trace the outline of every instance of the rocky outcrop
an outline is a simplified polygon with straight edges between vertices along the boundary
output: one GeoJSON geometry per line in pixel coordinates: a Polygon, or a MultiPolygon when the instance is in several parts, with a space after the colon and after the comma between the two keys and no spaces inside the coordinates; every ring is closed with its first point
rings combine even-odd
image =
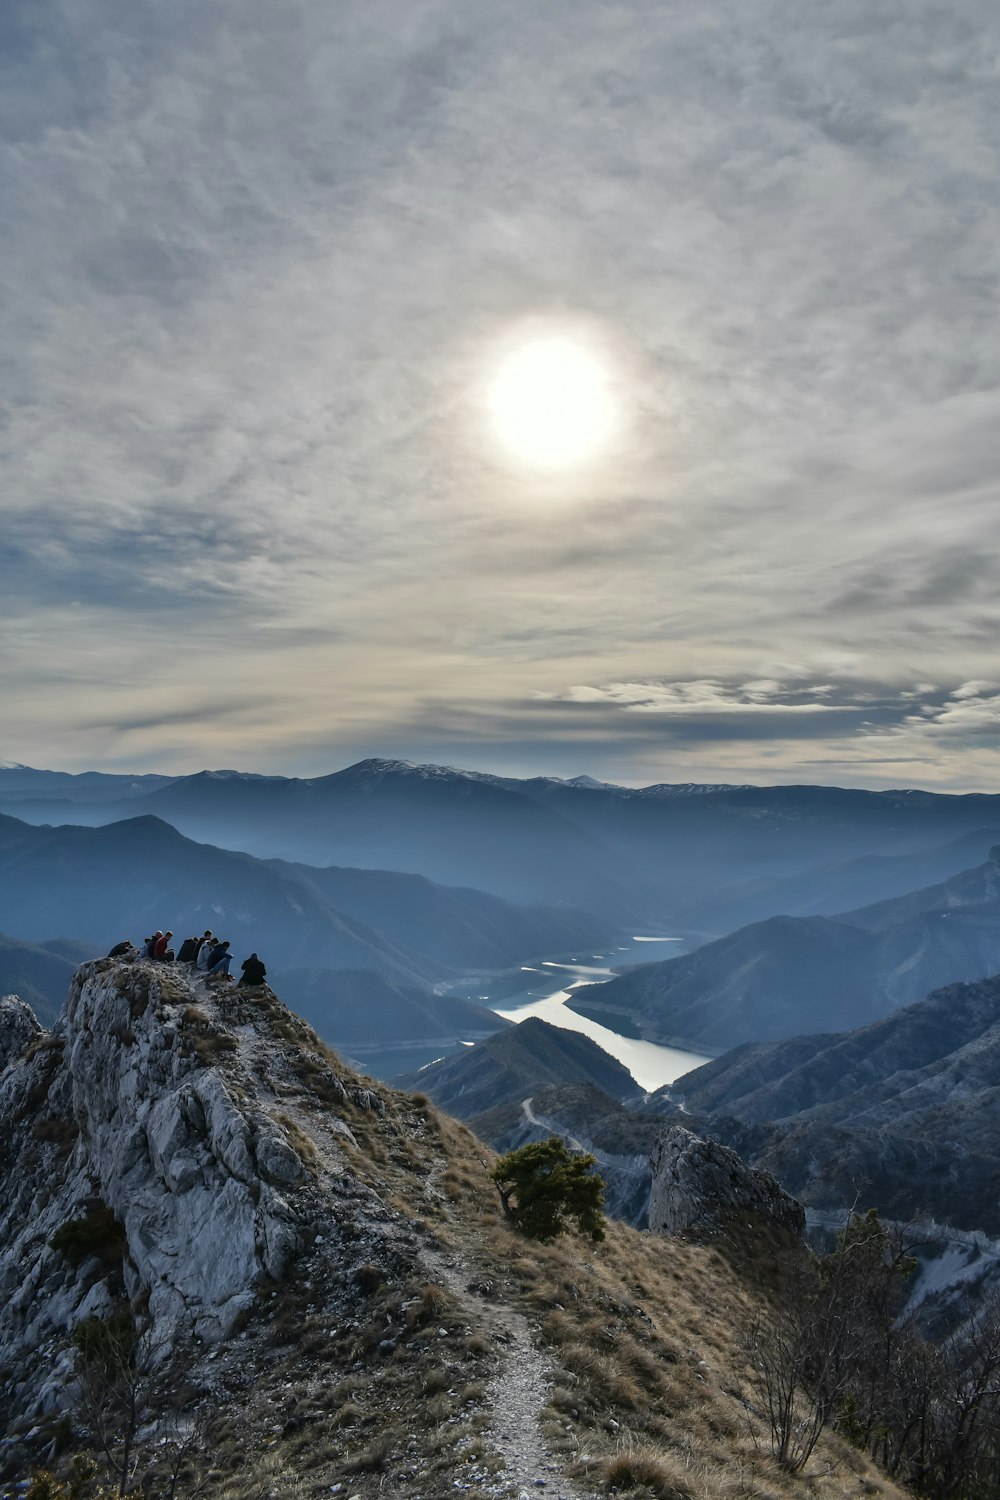
{"type": "MultiPolygon", "coordinates": [[[[71,1332],[81,1321],[129,1307],[154,1364],[165,1360],[186,1339],[208,1344],[225,1337],[252,1307],[262,1284],[276,1282],[309,1236],[309,1213],[302,1200],[307,1172],[288,1123],[256,1083],[249,1040],[219,1019],[209,992],[147,962],[98,960],[79,969],[55,1029],[44,1033],[26,1006],[9,996],[0,1003],[0,1137],[0,1369],[9,1371],[5,1404],[28,1414],[56,1409],[68,1399],[75,1362],[71,1332]]],[[[278,1066],[274,1056],[262,1056],[261,1068],[278,1066]]],[[[335,1078],[329,1095],[347,1097],[335,1078]]],[[[324,1071],[314,1059],[309,1065],[321,1081],[324,1071]]]]}
{"type": "Polygon", "coordinates": [[[11,1062],[24,1054],[35,1039],[41,1035],[42,1028],[28,1005],[14,995],[0,996],[0,1073],[11,1062]]]}
{"type": "Polygon", "coordinates": [[[787,1193],[770,1174],[748,1167],[733,1150],[714,1141],[701,1139],[680,1125],[672,1125],[662,1134],[652,1153],[652,1181],[649,1206],[649,1230],[674,1236],[683,1233],[717,1234],[754,1217],[796,1235],[804,1233],[805,1215],[801,1205],[787,1193]]]}

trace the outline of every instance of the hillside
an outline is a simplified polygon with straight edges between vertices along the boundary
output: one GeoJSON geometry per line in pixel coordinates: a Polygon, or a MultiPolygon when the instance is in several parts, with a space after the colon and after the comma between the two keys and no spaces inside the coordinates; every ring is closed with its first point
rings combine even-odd
{"type": "Polygon", "coordinates": [[[63,931],[105,950],[126,936],[137,942],[149,931],[171,927],[178,937],[210,927],[231,939],[237,953],[259,947],[273,965],[311,964],[332,967],[371,967],[414,983],[434,978],[432,965],[364,925],[345,918],[302,886],[251,857],[192,842],[158,819],[145,816],[100,828],[32,826],[0,816],[0,897],[9,927],[28,941],[63,931]]]}
{"type": "Polygon", "coordinates": [[[609,923],[573,910],[523,908],[476,890],[442,888],[420,877],[381,871],[319,869],[259,859],[188,840],[158,818],[136,818],[99,828],[34,826],[0,815],[0,898],[9,926],[22,938],[33,939],[64,930],[104,950],[126,934],[138,941],[146,932],[170,925],[177,934],[223,928],[241,953],[257,947],[273,966],[339,969],[368,967],[403,982],[426,983],[465,970],[507,965],[615,935],[609,923]]]}
{"type": "MultiPolygon", "coordinates": [[[[1000,829],[981,828],[935,847],[894,855],[870,854],[776,878],[761,876],[717,890],[710,914],[715,933],[721,933],[781,914],[795,916],[829,916],[853,908],[872,905],[938,883],[981,863],[1000,838],[1000,829]]],[[[707,915],[701,898],[690,910],[681,905],[677,914],[681,926],[697,926],[707,915]]]]}
{"type": "Polygon", "coordinates": [[[461,969],[498,969],[536,957],[609,943],[618,931],[607,919],[566,906],[520,905],[472,888],[443,886],[418,875],[385,870],[311,866],[270,861],[271,867],[296,879],[344,915],[391,936],[392,940],[434,962],[461,969]]]}
{"type": "Polygon", "coordinates": [[[625,1068],[585,1035],[558,1028],[534,1017],[522,1022],[453,1057],[444,1058],[398,1080],[400,1087],[418,1089],[459,1119],[469,1119],[502,1104],[521,1099],[547,1084],[590,1083],[617,1099],[637,1098],[642,1091],[625,1068]]]}
{"type": "Polygon", "coordinates": [[[1000,1170],[994,1150],[1000,1123],[1000,977],[977,983],[950,985],[868,1027],[844,1034],[806,1036],[774,1044],[744,1046],[684,1076],[669,1091],[669,1098],[706,1117],[806,1203],[819,1207],[844,1204],[862,1182],[867,1202],[902,1220],[922,1212],[960,1227],[1000,1233],[1000,1170]],[[747,1126],[742,1132],[726,1120],[747,1126]]]}
{"type": "Polygon", "coordinates": [[[55,940],[34,944],[21,942],[0,933],[0,995],[16,993],[30,1005],[37,1015],[48,1025],[54,1020],[64,1000],[73,974],[79,963],[92,956],[86,945],[67,940],[55,940]]]}
{"type": "Polygon", "coordinates": [[[937,885],[833,918],[778,917],[748,926],[678,958],[636,968],[594,990],[577,989],[569,1003],[580,1014],[615,1018],[638,1027],[646,1039],[718,1050],[750,1041],[770,1041],[812,1031],[840,1030],[864,1025],[946,983],[976,979],[1000,969],[1000,866],[992,858],[937,885]]]}
{"type": "Polygon", "coordinates": [[[442,1500],[456,1491],[503,1500],[538,1491],[577,1500],[644,1482],[658,1494],[717,1500],[733,1496],[733,1477],[752,1473],[755,1500],[780,1500],[806,1482],[831,1498],[900,1493],[842,1440],[825,1434],[807,1473],[793,1482],[776,1466],[738,1393],[747,1373],[739,1331],[762,1301],[748,1261],[738,1273],[719,1249],[612,1225],[602,1246],[569,1238],[547,1248],[516,1237],[502,1219],[478,1141],[428,1105],[354,1075],[266,990],[249,999],[143,962],[99,960],[80,969],[55,1031],[45,1034],[16,1001],[0,1006],[0,1286],[5,1485],[18,1493],[39,1463],[68,1466],[99,1418],[107,1449],[94,1451],[101,1469],[127,1454],[148,1493],[232,1500],[237,1496],[385,1495],[387,1475],[400,1500],[442,1500]]]}
{"type": "Polygon", "coordinates": [[[421,1044],[443,1051],[452,1049],[461,1041],[478,1041],[513,1025],[493,1011],[463,999],[396,982],[371,970],[316,970],[295,968],[275,971],[269,977],[288,1003],[338,1049],[365,1062],[369,1051],[385,1052],[389,1047],[408,1048],[421,1044]]]}

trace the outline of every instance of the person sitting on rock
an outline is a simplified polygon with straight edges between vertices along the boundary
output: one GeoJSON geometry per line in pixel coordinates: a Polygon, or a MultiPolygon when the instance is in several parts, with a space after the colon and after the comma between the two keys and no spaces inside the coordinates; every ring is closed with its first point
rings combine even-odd
{"type": "Polygon", "coordinates": [[[169,941],[173,934],[169,929],[166,933],[159,934],[152,952],[152,956],[155,960],[166,961],[167,953],[169,946],[169,941]]]}
{"type": "Polygon", "coordinates": [[[216,940],[210,929],[206,931],[198,941],[198,946],[196,960],[196,970],[203,972],[207,971],[212,950],[216,945],[216,940]]]}
{"type": "Polygon", "coordinates": [[[254,951],[241,965],[242,976],[238,982],[238,986],[251,987],[258,987],[264,984],[266,976],[266,967],[254,951]]]}
{"type": "Polygon", "coordinates": [[[198,939],[194,937],[188,937],[183,942],[177,954],[177,962],[190,963],[194,963],[198,950],[198,939]]]}
{"type": "Polygon", "coordinates": [[[113,946],[108,955],[109,958],[116,958],[126,956],[136,956],[136,950],[130,940],[125,940],[113,946]]]}
{"type": "Polygon", "coordinates": [[[228,979],[230,965],[232,961],[232,955],[229,950],[231,945],[228,939],[217,944],[211,951],[207,972],[209,976],[219,973],[228,979]]]}
{"type": "Polygon", "coordinates": [[[158,930],[144,941],[140,956],[144,958],[153,958],[156,944],[163,936],[162,931],[158,930]]]}

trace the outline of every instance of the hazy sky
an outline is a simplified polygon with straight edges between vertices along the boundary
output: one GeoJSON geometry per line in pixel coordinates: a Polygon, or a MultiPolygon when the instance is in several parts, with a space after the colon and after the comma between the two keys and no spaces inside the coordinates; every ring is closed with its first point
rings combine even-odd
{"type": "Polygon", "coordinates": [[[0,11],[1,758],[45,766],[180,770],[222,765],[315,774],[370,754],[625,780],[792,780],[995,789],[1000,768],[1000,512],[1000,14],[994,0],[707,0],[6,0],[0,11]],[[591,460],[546,471],[521,462],[495,438],[487,407],[491,379],[504,355],[549,335],[581,348],[604,369],[618,426],[591,460]]]}

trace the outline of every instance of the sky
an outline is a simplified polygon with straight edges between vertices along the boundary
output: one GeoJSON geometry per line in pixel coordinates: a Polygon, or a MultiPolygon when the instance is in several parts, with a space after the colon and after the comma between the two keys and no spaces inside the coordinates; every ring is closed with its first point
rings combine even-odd
{"type": "Polygon", "coordinates": [[[5,0],[0,22],[0,759],[62,769],[192,771],[208,766],[314,775],[375,754],[517,774],[591,775],[615,781],[787,781],[996,790],[1000,771],[1000,492],[1000,12],[992,1],[864,0],[429,0],[5,0]],[[612,421],[583,459],[544,465],[500,439],[492,400],[504,360],[555,339],[598,367],[612,421]]]}

